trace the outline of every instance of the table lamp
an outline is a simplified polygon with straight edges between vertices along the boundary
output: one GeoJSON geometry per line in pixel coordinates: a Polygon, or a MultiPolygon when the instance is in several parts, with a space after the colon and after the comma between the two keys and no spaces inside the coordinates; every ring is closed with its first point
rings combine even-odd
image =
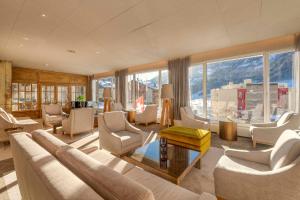
{"type": "Polygon", "coordinates": [[[170,110],[171,108],[171,99],[174,97],[173,92],[173,85],[171,84],[163,84],[161,90],[161,98],[163,101],[162,111],[161,116],[161,121],[160,126],[163,127],[167,125],[169,127],[171,120],[170,110]]]}
{"type": "Polygon", "coordinates": [[[104,88],[103,92],[104,104],[104,112],[110,112],[111,110],[110,105],[111,107],[111,88],[109,87],[105,88],[104,88]]]}

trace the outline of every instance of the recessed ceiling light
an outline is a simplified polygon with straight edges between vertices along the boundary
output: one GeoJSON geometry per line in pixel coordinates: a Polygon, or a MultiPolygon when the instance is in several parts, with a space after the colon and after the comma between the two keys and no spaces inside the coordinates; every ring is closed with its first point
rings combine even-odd
{"type": "Polygon", "coordinates": [[[101,52],[100,51],[96,51],[96,54],[100,54],[101,52]]]}
{"type": "Polygon", "coordinates": [[[24,40],[28,41],[30,39],[27,37],[23,37],[24,40]]]}
{"type": "Polygon", "coordinates": [[[42,15],[41,13],[41,17],[46,17],[47,15],[43,13],[42,15]]]}
{"type": "Polygon", "coordinates": [[[19,46],[20,48],[24,46],[23,44],[19,44],[19,46]]]}
{"type": "Polygon", "coordinates": [[[73,54],[77,53],[75,52],[77,51],[70,49],[66,51],[73,54]]]}
{"type": "Polygon", "coordinates": [[[45,66],[48,66],[50,64],[46,63],[45,66]]]}

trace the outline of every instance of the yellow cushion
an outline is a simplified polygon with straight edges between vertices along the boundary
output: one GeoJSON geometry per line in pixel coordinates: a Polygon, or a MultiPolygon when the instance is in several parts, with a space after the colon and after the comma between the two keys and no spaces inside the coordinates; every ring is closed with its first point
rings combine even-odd
{"type": "Polygon", "coordinates": [[[201,139],[203,138],[211,132],[207,130],[206,130],[190,128],[186,127],[176,126],[172,126],[174,127],[167,128],[160,131],[160,135],[165,134],[170,134],[180,136],[189,137],[187,138],[201,139]]]}

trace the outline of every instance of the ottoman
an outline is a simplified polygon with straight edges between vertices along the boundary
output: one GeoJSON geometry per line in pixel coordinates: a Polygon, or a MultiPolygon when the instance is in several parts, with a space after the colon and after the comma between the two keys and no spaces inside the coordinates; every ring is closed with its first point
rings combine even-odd
{"type": "Polygon", "coordinates": [[[207,130],[197,129],[178,126],[172,126],[174,127],[167,128],[160,131],[159,135],[161,138],[165,138],[168,140],[168,144],[169,143],[185,147],[191,149],[199,151],[204,155],[207,151],[209,148],[211,144],[211,132],[207,130]]]}

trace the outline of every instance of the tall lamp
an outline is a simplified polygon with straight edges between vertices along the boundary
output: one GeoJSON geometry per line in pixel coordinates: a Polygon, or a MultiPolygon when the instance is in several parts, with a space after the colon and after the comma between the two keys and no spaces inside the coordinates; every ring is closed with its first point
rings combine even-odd
{"type": "Polygon", "coordinates": [[[172,100],[174,96],[173,93],[173,85],[171,84],[163,84],[162,86],[161,93],[161,97],[163,101],[163,105],[162,109],[161,118],[160,126],[163,127],[167,125],[169,128],[169,126],[171,122],[171,117],[170,113],[171,105],[171,98],[172,100]]]}
{"type": "Polygon", "coordinates": [[[106,89],[105,87],[103,91],[104,105],[104,112],[110,112],[111,110],[111,89],[110,87],[106,87],[106,89]]]}

